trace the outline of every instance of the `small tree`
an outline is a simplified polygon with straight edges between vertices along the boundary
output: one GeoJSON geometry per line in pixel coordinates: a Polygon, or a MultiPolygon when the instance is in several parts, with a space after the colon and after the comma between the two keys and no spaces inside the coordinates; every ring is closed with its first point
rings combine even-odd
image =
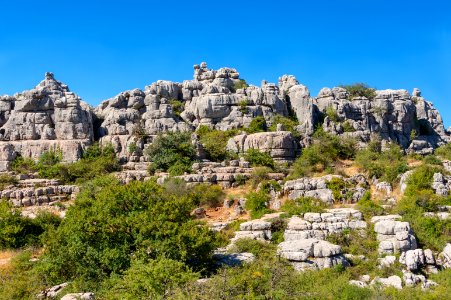
{"type": "Polygon", "coordinates": [[[366,83],[353,83],[355,84],[345,85],[340,85],[340,87],[344,88],[347,90],[349,99],[353,99],[357,97],[365,97],[370,100],[372,100],[376,97],[376,93],[374,88],[369,87],[366,83]]]}

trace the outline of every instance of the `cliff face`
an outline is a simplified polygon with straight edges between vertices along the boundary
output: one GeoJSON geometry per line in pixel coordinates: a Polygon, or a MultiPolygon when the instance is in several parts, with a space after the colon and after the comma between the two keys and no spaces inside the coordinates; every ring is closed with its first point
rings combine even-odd
{"type": "Polygon", "coordinates": [[[19,153],[23,156],[37,158],[45,151],[58,148],[63,151],[64,161],[73,161],[79,158],[82,152],[82,148],[90,144],[93,140],[93,126],[91,109],[75,94],[71,92],[67,86],[55,80],[52,73],[46,73],[44,80],[33,89],[11,96],[0,96],[0,147],[5,150],[2,154],[2,168],[6,168],[10,160],[15,157],[15,153],[19,153]]]}
{"type": "Polygon", "coordinates": [[[180,83],[159,80],[142,90],[136,89],[124,92],[103,102],[93,110],[65,85],[54,79],[53,74],[47,73],[44,80],[33,89],[11,96],[0,96],[0,146],[2,150],[0,169],[6,169],[16,154],[36,158],[45,151],[54,148],[62,148],[66,162],[79,159],[83,148],[97,139],[102,143],[112,143],[123,161],[141,161],[142,149],[159,133],[171,131],[193,131],[202,125],[221,130],[244,127],[248,126],[254,117],[263,116],[269,124],[275,115],[287,116],[296,115],[298,122],[299,142],[301,146],[307,146],[315,128],[322,122],[323,129],[334,134],[353,137],[363,144],[367,143],[373,135],[378,135],[386,142],[395,141],[408,151],[425,154],[432,152],[434,148],[448,142],[451,136],[445,129],[440,115],[430,102],[425,100],[417,88],[412,95],[405,90],[378,90],[373,100],[363,97],[351,99],[346,90],[339,87],[322,89],[317,97],[311,97],[308,88],[298,82],[294,76],[283,75],[277,84],[262,82],[261,87],[243,85],[236,70],[231,68],[208,69],[206,63],[194,66],[194,78],[180,83]],[[133,154],[128,152],[131,143],[137,145],[133,154]],[[325,113],[331,110],[336,114],[333,119],[325,113]]]}

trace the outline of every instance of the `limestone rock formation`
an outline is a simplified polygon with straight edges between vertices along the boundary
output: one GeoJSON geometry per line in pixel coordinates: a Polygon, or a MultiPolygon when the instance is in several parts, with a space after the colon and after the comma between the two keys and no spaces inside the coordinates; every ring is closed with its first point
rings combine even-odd
{"type": "Polygon", "coordinates": [[[394,215],[387,216],[381,216],[373,217],[371,221],[374,223],[374,230],[377,234],[377,239],[379,242],[379,246],[378,251],[382,254],[392,254],[416,249],[417,245],[415,237],[408,222],[403,222],[396,220],[401,218],[400,216],[394,215]]]}
{"type": "Polygon", "coordinates": [[[91,108],[75,94],[69,90],[68,86],[56,80],[52,73],[46,73],[44,80],[31,90],[16,94],[12,97],[4,96],[0,98],[0,145],[6,152],[1,159],[1,170],[5,168],[13,155],[10,148],[14,146],[14,151],[25,157],[37,158],[45,151],[58,148],[62,150],[64,160],[73,161],[79,159],[83,149],[94,140],[91,108]]]}

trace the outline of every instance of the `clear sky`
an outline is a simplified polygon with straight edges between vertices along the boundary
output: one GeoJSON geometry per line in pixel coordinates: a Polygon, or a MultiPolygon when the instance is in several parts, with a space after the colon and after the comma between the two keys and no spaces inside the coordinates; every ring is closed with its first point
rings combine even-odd
{"type": "Polygon", "coordinates": [[[141,88],[159,79],[178,81],[192,79],[193,65],[205,60],[210,68],[235,67],[249,83],[260,85],[262,78],[274,83],[283,74],[294,74],[300,82],[308,86],[314,97],[322,87],[357,82],[365,82],[379,89],[421,88],[424,96],[438,107],[447,126],[451,126],[451,1],[396,1],[319,1],[244,1],[139,1],[135,0],[121,1],[46,1],[0,0],[0,94],[10,94],[34,87],[42,79],[46,71],[53,71],[57,79],[64,82],[87,102],[94,105],[127,89],[141,88]]]}

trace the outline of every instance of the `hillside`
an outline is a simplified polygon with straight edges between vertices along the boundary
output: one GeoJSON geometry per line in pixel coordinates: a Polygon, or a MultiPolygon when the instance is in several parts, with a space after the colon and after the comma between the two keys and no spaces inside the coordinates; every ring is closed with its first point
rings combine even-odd
{"type": "Polygon", "coordinates": [[[180,83],[160,80],[144,88],[126,91],[92,108],[50,73],[34,89],[0,99],[0,299],[13,299],[276,299],[447,299],[451,291],[451,133],[445,129],[440,113],[422,95],[420,90],[376,90],[362,83],[322,89],[315,98],[294,76],[283,75],[276,84],[263,81],[260,87],[248,85],[234,68],[210,69],[204,63],[194,66],[194,78],[180,83]]]}

